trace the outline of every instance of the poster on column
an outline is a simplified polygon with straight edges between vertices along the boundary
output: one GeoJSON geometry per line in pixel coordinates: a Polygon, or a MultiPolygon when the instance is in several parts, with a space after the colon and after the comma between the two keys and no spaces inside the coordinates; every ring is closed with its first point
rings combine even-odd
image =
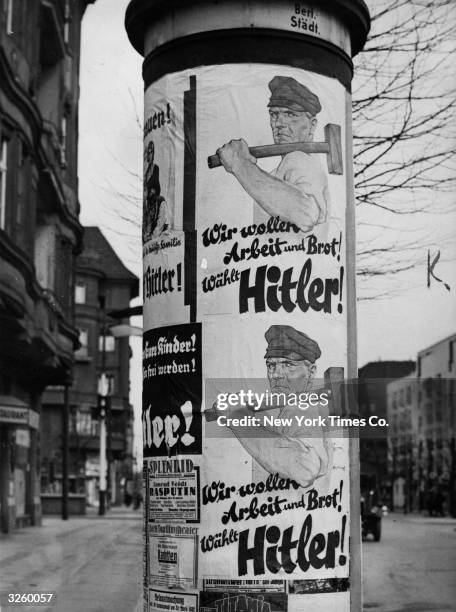
{"type": "Polygon", "coordinates": [[[163,591],[152,589],[150,589],[149,599],[150,601],[150,612],[198,612],[197,595],[186,594],[179,591],[163,591]]]}
{"type": "Polygon", "coordinates": [[[197,587],[197,540],[197,527],[189,526],[149,524],[148,533],[150,584],[169,588],[190,589],[197,587]]]}
{"type": "Polygon", "coordinates": [[[199,467],[194,465],[191,459],[157,459],[150,462],[150,473],[148,502],[149,516],[149,521],[174,522],[199,522],[200,514],[200,496],[199,467]]]}
{"type": "MultiPolygon", "coordinates": [[[[181,245],[154,250],[157,238],[145,236],[145,268],[156,271],[153,299],[145,300],[144,411],[146,461],[190,454],[199,473],[201,498],[197,530],[197,585],[200,609],[241,611],[255,602],[258,610],[299,610],[313,602],[316,610],[349,610],[349,510],[350,504],[348,442],[338,426],[340,410],[332,380],[343,378],[347,365],[346,230],[345,90],[337,80],[288,66],[258,64],[226,65],[189,70],[163,77],[146,91],[146,118],[155,109],[170,107],[170,123],[147,133],[145,144],[154,139],[168,173],[163,181],[172,197],[167,224],[159,236],[165,243],[177,237],[181,245]],[[173,271],[183,290],[164,291],[164,272],[173,271]],[[166,338],[166,353],[160,347],[160,338],[166,338]],[[168,416],[167,425],[154,418],[168,416]]],[[[155,521],[159,522],[159,498],[149,501],[155,521]]],[[[145,198],[145,220],[150,201],[145,198]]]]}
{"type": "Polygon", "coordinates": [[[167,456],[179,454],[192,454],[201,452],[201,426],[202,376],[201,369],[201,324],[182,324],[145,331],[143,335],[143,434],[145,456],[167,456]]]}

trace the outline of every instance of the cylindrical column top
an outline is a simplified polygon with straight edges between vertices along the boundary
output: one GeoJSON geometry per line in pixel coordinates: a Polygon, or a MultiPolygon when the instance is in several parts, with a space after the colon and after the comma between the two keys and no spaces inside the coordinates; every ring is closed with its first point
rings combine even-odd
{"type": "Polygon", "coordinates": [[[190,3],[189,0],[132,0],[127,9],[125,21],[126,29],[131,43],[138,52],[145,56],[162,45],[187,36],[206,34],[210,32],[243,29],[283,30],[298,35],[308,36],[336,45],[349,56],[353,57],[361,50],[366,40],[370,25],[368,8],[363,0],[325,0],[293,2],[282,0],[225,0],[216,2],[215,0],[196,0],[190,3]]]}

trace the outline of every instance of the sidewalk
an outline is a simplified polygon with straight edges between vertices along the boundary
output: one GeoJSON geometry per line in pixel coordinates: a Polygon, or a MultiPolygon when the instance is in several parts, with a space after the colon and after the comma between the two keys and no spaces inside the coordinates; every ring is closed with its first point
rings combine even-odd
{"type": "MultiPolygon", "coordinates": [[[[51,610],[55,612],[105,612],[140,612],[142,605],[142,509],[136,510],[115,507],[108,511],[105,516],[99,517],[96,509],[89,509],[88,516],[72,517],[66,522],[59,517],[44,516],[42,527],[28,527],[0,536],[0,593],[55,593],[53,607],[40,605],[39,611],[51,610]]],[[[37,612],[37,606],[1,606],[1,612],[37,612]]]]}
{"type": "Polygon", "coordinates": [[[429,525],[442,525],[440,526],[449,525],[454,525],[456,528],[456,519],[448,516],[442,517],[431,517],[426,514],[421,514],[411,513],[405,514],[401,512],[389,512],[387,516],[394,521],[398,521],[418,524],[429,525]]]}

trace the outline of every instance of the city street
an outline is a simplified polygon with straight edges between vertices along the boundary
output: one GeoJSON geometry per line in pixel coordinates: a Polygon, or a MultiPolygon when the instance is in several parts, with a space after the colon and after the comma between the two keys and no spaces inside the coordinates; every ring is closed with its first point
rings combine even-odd
{"type": "Polygon", "coordinates": [[[370,540],[363,542],[364,612],[447,612],[456,610],[456,583],[455,578],[456,556],[456,520],[447,518],[432,518],[410,515],[391,514],[383,519],[382,538],[378,544],[370,540]]]}
{"type": "MultiPolygon", "coordinates": [[[[40,606],[39,611],[51,610],[61,612],[137,612],[141,609],[142,583],[142,511],[113,508],[105,517],[98,517],[91,509],[91,515],[64,521],[57,517],[45,517],[42,529],[26,528],[0,538],[0,557],[1,593],[56,592],[55,607],[40,606]]],[[[456,583],[453,578],[456,564],[456,520],[393,514],[384,518],[382,540],[378,544],[369,539],[363,543],[364,593],[364,612],[451,612],[456,610],[456,583]]],[[[14,611],[35,612],[37,607],[1,607],[2,612],[14,611]]]]}
{"type": "Polygon", "coordinates": [[[84,517],[73,517],[64,522],[58,517],[44,517],[42,527],[21,529],[0,538],[0,593],[45,593],[56,592],[57,602],[52,608],[45,606],[29,606],[1,607],[2,612],[16,611],[31,612],[50,610],[61,612],[134,612],[141,607],[138,603],[142,596],[142,510],[133,511],[122,508],[113,508],[103,517],[99,517],[91,509],[91,515],[84,517]]]}

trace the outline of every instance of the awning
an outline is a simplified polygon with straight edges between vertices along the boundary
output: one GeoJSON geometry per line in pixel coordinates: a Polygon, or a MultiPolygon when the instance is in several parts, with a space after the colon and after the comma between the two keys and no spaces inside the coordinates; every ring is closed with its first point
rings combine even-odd
{"type": "Polygon", "coordinates": [[[29,408],[28,404],[13,396],[9,395],[0,395],[0,423],[15,424],[26,425],[34,429],[38,429],[39,425],[39,414],[29,408]]]}

